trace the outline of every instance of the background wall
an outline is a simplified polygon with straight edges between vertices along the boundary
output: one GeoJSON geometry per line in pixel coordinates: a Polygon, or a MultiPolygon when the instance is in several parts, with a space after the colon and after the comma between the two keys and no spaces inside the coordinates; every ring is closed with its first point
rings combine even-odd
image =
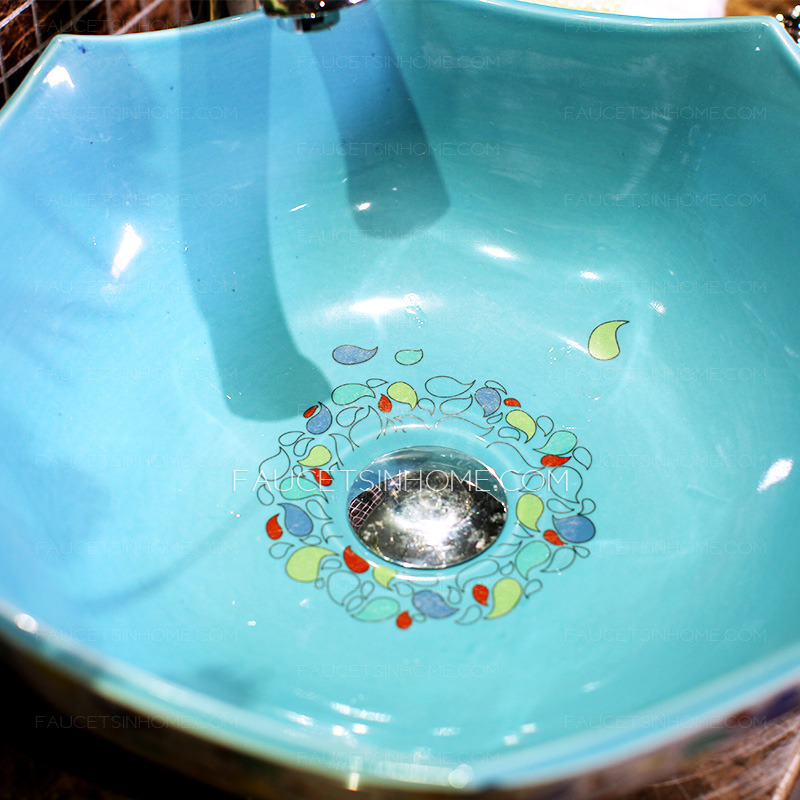
{"type": "Polygon", "coordinates": [[[4,103],[18,86],[50,39],[61,33],[82,34],[120,34],[178,27],[192,22],[188,0],[0,0],[0,106],[4,103]]]}

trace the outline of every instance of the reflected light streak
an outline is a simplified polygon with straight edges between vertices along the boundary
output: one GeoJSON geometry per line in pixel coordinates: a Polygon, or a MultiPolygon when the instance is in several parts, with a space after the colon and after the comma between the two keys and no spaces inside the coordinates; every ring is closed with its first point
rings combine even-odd
{"type": "Polygon", "coordinates": [[[18,613],[14,618],[15,625],[21,630],[25,632],[34,634],[38,632],[38,623],[35,618],[25,613],[18,613]]]}
{"type": "Polygon", "coordinates": [[[363,314],[375,318],[379,318],[393,312],[402,311],[418,319],[431,310],[437,308],[441,303],[437,297],[425,297],[424,301],[418,294],[412,292],[401,296],[390,297],[386,296],[377,296],[358,301],[345,306],[335,306],[331,307],[331,313],[338,316],[346,311],[350,313],[363,314]]]}
{"type": "Polygon", "coordinates": [[[516,259],[515,255],[502,247],[490,245],[482,245],[478,248],[491,257],[499,259],[512,260],[516,259]]]}
{"type": "Polygon", "coordinates": [[[786,479],[792,471],[793,463],[793,459],[780,459],[771,465],[762,477],[757,489],[759,493],[763,492],[768,488],[786,479]]]}
{"type": "Polygon", "coordinates": [[[358,719],[384,723],[392,721],[392,715],[371,711],[336,702],[331,704],[331,709],[345,715],[358,719]]]}
{"type": "Polygon", "coordinates": [[[402,298],[376,297],[368,300],[358,302],[350,306],[350,310],[354,312],[375,316],[379,316],[392,311],[404,309],[406,304],[402,298]]]}
{"type": "Polygon", "coordinates": [[[347,789],[351,791],[357,791],[359,786],[360,780],[360,774],[356,772],[351,772],[348,777],[347,782],[347,789]]]}
{"type": "Polygon", "coordinates": [[[43,82],[51,87],[55,87],[59,85],[66,84],[69,88],[74,89],[74,84],[68,71],[64,66],[59,65],[52,68],[45,77],[43,82]]]}
{"type": "Polygon", "coordinates": [[[124,228],[122,240],[113,261],[111,272],[112,277],[116,279],[127,269],[133,259],[141,248],[142,240],[130,224],[126,224],[124,228]]]}
{"type": "Polygon", "coordinates": [[[567,345],[572,348],[574,348],[586,354],[589,352],[587,348],[581,344],[575,341],[566,338],[562,338],[562,341],[567,345]]]}

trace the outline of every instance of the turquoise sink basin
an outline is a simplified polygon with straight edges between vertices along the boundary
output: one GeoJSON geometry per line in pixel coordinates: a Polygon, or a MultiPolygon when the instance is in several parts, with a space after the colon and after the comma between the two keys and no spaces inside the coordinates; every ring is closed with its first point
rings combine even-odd
{"type": "MultiPolygon", "coordinates": [[[[35,682],[73,714],[131,714],[164,724],[104,726],[120,743],[226,787],[261,796],[335,796],[366,787],[384,793],[528,789],[563,798],[647,781],[754,722],[765,723],[800,704],[800,551],[797,547],[800,365],[797,177],[790,164],[800,137],[800,52],[776,23],[762,19],[672,23],[567,12],[515,0],[372,0],[350,10],[330,32],[293,36],[259,13],[185,30],[115,38],[62,37],[52,44],[0,119],[0,365],[0,599],[0,631],[35,682]],[[428,478],[421,465],[478,465],[491,480],[480,490],[493,533],[459,539],[475,509],[443,505],[430,526],[407,505],[428,496],[364,474],[373,464],[428,478]],[[402,517],[398,530],[428,536],[428,544],[393,551],[382,524],[402,517]],[[448,539],[454,554],[434,563],[425,553],[448,539]]],[[[478,498],[479,489],[460,473],[456,496],[478,498]]]]}

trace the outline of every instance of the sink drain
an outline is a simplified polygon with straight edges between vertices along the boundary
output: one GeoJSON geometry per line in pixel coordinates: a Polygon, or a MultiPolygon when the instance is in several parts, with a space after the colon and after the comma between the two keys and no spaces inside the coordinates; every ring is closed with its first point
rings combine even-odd
{"type": "Polygon", "coordinates": [[[478,460],[459,451],[429,447],[416,447],[395,451],[374,461],[358,474],[348,495],[348,516],[353,530],[366,547],[385,560],[407,568],[436,569],[460,564],[481,554],[497,539],[505,524],[507,513],[505,492],[495,472],[478,460]]]}
{"type": "MultiPolygon", "coordinates": [[[[553,419],[496,380],[435,374],[426,377],[419,367],[424,356],[422,349],[395,349],[393,363],[408,371],[382,378],[359,367],[379,358],[380,348],[343,344],[333,349],[333,360],[357,379],[338,383],[327,398],[316,398],[292,427],[279,434],[277,451],[259,465],[256,494],[266,508],[267,551],[292,581],[319,589],[351,619],[372,623],[393,619],[401,631],[428,620],[450,620],[459,625],[502,619],[551,580],[591,556],[588,544],[595,537],[595,502],[585,493],[593,457],[571,428],[557,427],[553,419]]],[[[623,321],[611,320],[593,329],[587,351],[594,359],[607,361],[620,355],[616,334],[623,321]]]]}

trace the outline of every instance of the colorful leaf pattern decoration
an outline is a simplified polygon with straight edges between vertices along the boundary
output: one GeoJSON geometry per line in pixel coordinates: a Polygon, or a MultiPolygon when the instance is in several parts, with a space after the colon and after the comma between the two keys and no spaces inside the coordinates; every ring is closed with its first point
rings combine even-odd
{"type": "Polygon", "coordinates": [[[330,410],[323,404],[314,408],[313,413],[306,425],[308,432],[314,435],[319,435],[324,433],[331,427],[332,421],[332,416],[330,410]]]}
{"type": "Polygon", "coordinates": [[[378,347],[371,349],[366,349],[353,345],[342,345],[335,348],[332,355],[335,361],[343,365],[354,365],[364,363],[368,361],[374,357],[378,351],[378,347]]]}
{"type": "Polygon", "coordinates": [[[519,409],[515,409],[506,414],[506,422],[511,426],[522,432],[526,438],[526,442],[530,441],[534,435],[537,428],[535,420],[527,413],[519,409]]]}
{"type": "Polygon", "coordinates": [[[295,551],[288,560],[286,564],[286,572],[293,580],[306,583],[315,581],[318,577],[321,563],[324,558],[334,554],[332,550],[316,546],[307,546],[295,551]]]}
{"type": "Polygon", "coordinates": [[[374,622],[379,622],[394,617],[400,609],[400,604],[395,598],[383,597],[372,600],[361,610],[352,616],[356,619],[361,621],[374,622]]]}
{"type": "Polygon", "coordinates": [[[349,405],[365,397],[374,397],[375,393],[373,389],[367,385],[355,383],[344,384],[338,387],[333,391],[331,399],[336,405],[345,406],[349,405]]]}
{"type": "Polygon", "coordinates": [[[496,389],[486,386],[475,391],[475,398],[483,410],[484,417],[489,417],[497,411],[501,404],[501,395],[496,389]]]}
{"type": "Polygon", "coordinates": [[[487,615],[486,619],[495,619],[509,613],[517,604],[522,596],[522,587],[519,582],[512,578],[508,577],[499,580],[494,586],[492,590],[492,611],[487,615]]]}
{"type": "MultiPolygon", "coordinates": [[[[261,463],[257,499],[270,510],[262,523],[270,557],[282,561],[288,578],[320,589],[355,622],[389,623],[398,631],[406,631],[422,623],[470,625],[483,620],[501,620],[544,587],[545,575],[559,574],[590,555],[586,545],[595,537],[594,501],[582,495],[585,474],[592,465],[592,455],[572,430],[558,429],[549,415],[533,413],[522,394],[513,397],[498,381],[463,381],[448,375],[393,381],[371,376],[362,382],[343,382],[332,390],[329,402],[317,399],[300,414],[299,428],[280,434],[278,452],[261,463]],[[347,488],[346,471],[353,451],[363,443],[423,426],[433,432],[441,422],[457,423],[491,454],[495,445],[519,465],[506,478],[509,534],[478,557],[444,576],[435,571],[411,574],[347,544],[351,531],[339,531],[325,493],[347,488]],[[548,508],[551,526],[541,533],[542,517],[548,508]],[[339,407],[334,419],[327,402],[339,407]]],[[[333,349],[333,360],[347,369],[372,361],[380,350],[348,344],[333,349]]],[[[593,332],[595,353],[610,356],[616,344],[616,327],[593,332]]],[[[422,363],[423,350],[401,349],[394,352],[395,369],[422,363]]]]}
{"type": "Polygon", "coordinates": [[[400,364],[404,366],[410,366],[419,363],[423,357],[423,350],[418,350],[407,349],[398,351],[395,355],[395,360],[400,364]]]}
{"type": "Polygon", "coordinates": [[[327,465],[332,459],[331,451],[326,447],[322,445],[314,445],[311,449],[306,457],[297,463],[310,468],[318,468],[327,465]]]}
{"type": "Polygon", "coordinates": [[[415,390],[408,384],[404,382],[396,382],[389,386],[386,392],[389,398],[397,402],[409,405],[413,409],[416,407],[418,400],[415,390]]]}
{"type": "Polygon", "coordinates": [[[587,347],[589,354],[594,358],[601,361],[610,360],[617,357],[620,353],[620,348],[618,342],[617,335],[618,329],[629,322],[615,319],[598,325],[590,335],[587,347]]]}

